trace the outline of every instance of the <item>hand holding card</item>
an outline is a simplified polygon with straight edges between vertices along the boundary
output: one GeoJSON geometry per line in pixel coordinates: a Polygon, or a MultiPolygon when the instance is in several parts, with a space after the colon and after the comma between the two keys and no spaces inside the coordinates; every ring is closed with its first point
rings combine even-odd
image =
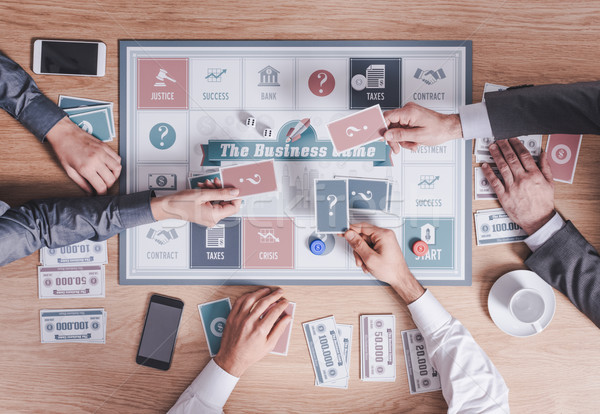
{"type": "Polygon", "coordinates": [[[221,169],[221,176],[224,188],[233,187],[240,189],[239,197],[241,197],[263,193],[277,191],[277,184],[273,160],[269,160],[261,162],[227,167],[221,169]]]}
{"type": "Polygon", "coordinates": [[[383,114],[379,105],[376,105],[327,124],[327,128],[334,146],[337,152],[341,152],[355,148],[382,139],[387,127],[383,114]]]}

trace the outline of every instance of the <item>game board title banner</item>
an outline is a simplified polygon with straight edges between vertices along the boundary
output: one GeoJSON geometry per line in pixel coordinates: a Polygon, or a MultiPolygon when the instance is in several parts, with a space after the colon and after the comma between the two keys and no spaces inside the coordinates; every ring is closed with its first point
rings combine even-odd
{"type": "Polygon", "coordinates": [[[205,156],[202,165],[214,165],[223,161],[256,161],[272,159],[286,161],[371,161],[378,165],[387,164],[390,158],[388,145],[384,142],[374,142],[367,145],[338,153],[334,148],[331,141],[325,140],[320,141],[316,139],[315,130],[302,133],[301,139],[291,142],[284,135],[278,134],[278,140],[209,140],[207,145],[202,145],[205,156]]]}

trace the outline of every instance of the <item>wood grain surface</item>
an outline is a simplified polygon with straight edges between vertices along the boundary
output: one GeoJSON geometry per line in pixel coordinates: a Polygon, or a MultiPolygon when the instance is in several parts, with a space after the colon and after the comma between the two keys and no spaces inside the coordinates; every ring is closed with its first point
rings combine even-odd
{"type": "MultiPolygon", "coordinates": [[[[101,40],[108,46],[105,78],[34,76],[39,86],[52,100],[63,94],[113,101],[118,123],[118,39],[296,39],[419,40],[466,39],[473,40],[473,101],[479,102],[485,81],[508,85],[600,80],[600,27],[597,20],[600,8],[597,0],[570,2],[546,0],[393,1],[389,0],[223,1],[64,0],[60,1],[5,0],[0,3],[0,50],[31,72],[32,43],[37,38],[101,40]]],[[[106,299],[39,300],[37,292],[37,253],[0,269],[0,411],[54,413],[143,413],[166,412],[209,360],[196,304],[228,296],[234,300],[252,287],[168,286],[118,286],[118,237],[109,240],[106,299]],[[148,298],[153,292],[179,297],[186,303],[172,368],[166,373],[134,364],[148,298]],[[107,344],[40,345],[39,312],[40,308],[104,307],[108,313],[107,344]]],[[[402,350],[397,336],[397,380],[393,383],[364,383],[359,380],[358,316],[362,313],[395,313],[398,331],[414,327],[405,305],[386,287],[298,287],[285,287],[287,298],[298,303],[288,357],[268,356],[245,373],[225,407],[226,412],[342,412],[445,412],[446,405],[441,392],[410,396],[402,350]],[[349,391],[314,387],[314,377],[300,322],[334,314],[338,322],[355,325],[349,391]]],[[[522,268],[529,252],[525,244],[473,247],[473,285],[469,287],[435,287],[431,289],[452,315],[463,322],[496,365],[510,387],[510,403],[513,413],[596,413],[600,404],[599,362],[600,331],[557,291],[557,312],[549,328],[532,338],[520,339],[503,334],[490,319],[486,299],[493,282],[505,272],[522,268]]],[[[0,198],[14,207],[30,199],[54,196],[82,196],[82,192],[63,172],[47,144],[41,144],[9,115],[0,111],[0,198]]],[[[594,246],[600,247],[600,184],[600,138],[585,135],[573,185],[556,183],[556,206],[594,246]]],[[[472,210],[497,207],[494,201],[475,201],[472,210]]],[[[117,150],[118,139],[109,145],[117,150]]]]}

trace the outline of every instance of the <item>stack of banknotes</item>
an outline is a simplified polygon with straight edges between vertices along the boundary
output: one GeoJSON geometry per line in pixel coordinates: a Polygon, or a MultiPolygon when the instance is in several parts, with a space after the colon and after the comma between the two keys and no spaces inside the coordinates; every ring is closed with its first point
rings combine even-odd
{"type": "Polygon", "coordinates": [[[78,309],[56,310],[40,310],[41,343],[99,343],[104,344],[106,337],[106,323],[107,315],[104,309],[99,308],[95,309],[78,309]]]}
{"type": "Polygon", "coordinates": [[[475,214],[475,221],[477,245],[489,245],[510,243],[514,243],[522,241],[528,237],[525,231],[518,225],[511,220],[502,208],[494,208],[496,209],[478,210],[475,214]]]}
{"type": "Polygon", "coordinates": [[[423,337],[418,328],[401,332],[403,346],[409,385],[410,393],[415,394],[423,393],[441,390],[441,382],[438,373],[429,361],[425,342],[423,337]]]}
{"type": "Polygon", "coordinates": [[[95,242],[87,240],[72,245],[54,249],[43,248],[40,252],[40,259],[43,265],[38,267],[39,298],[105,297],[105,271],[104,266],[107,262],[107,241],[95,242]]]}
{"type": "Polygon", "coordinates": [[[396,378],[395,343],[395,319],[394,315],[385,314],[387,315],[360,315],[361,373],[361,380],[366,381],[394,382],[396,378]]]}
{"type": "Polygon", "coordinates": [[[348,388],[349,370],[349,364],[351,348],[352,326],[348,325],[336,324],[334,316],[328,317],[308,322],[302,324],[310,355],[315,375],[315,385],[320,386],[340,388],[348,388]]]}
{"type": "MultiPolygon", "coordinates": [[[[483,138],[479,138],[475,140],[475,147],[474,151],[477,163],[487,162],[488,163],[495,163],[489,151],[489,145],[493,143],[495,139],[488,137],[483,138]]],[[[536,161],[541,153],[542,139],[542,135],[530,135],[528,136],[520,136],[518,137],[524,145],[530,152],[536,161]]],[[[486,83],[484,87],[484,95],[481,100],[485,102],[485,93],[505,90],[508,87],[489,83],[486,83]]]]}

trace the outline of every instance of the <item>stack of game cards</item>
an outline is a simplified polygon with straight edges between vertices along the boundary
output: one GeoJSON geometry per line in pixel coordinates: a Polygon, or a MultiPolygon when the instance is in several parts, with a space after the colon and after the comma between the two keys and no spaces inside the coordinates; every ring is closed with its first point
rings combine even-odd
{"type": "MultiPolygon", "coordinates": [[[[495,163],[489,151],[489,147],[495,140],[489,136],[485,138],[477,138],[475,141],[475,147],[474,151],[477,163],[495,163]]],[[[542,135],[531,135],[527,136],[520,136],[518,137],[523,144],[530,152],[535,160],[537,161],[541,152],[542,139],[542,135]]],[[[505,90],[509,87],[488,83],[486,83],[484,87],[484,94],[481,101],[485,101],[485,93],[505,90]]]]}
{"type": "MultiPolygon", "coordinates": [[[[222,337],[227,319],[231,310],[231,303],[230,298],[225,298],[198,305],[200,315],[209,352],[211,357],[216,356],[220,349],[222,337]]],[[[290,302],[281,317],[288,315],[292,316],[292,320],[283,333],[271,353],[278,355],[287,356],[296,303],[290,302]]],[[[270,309],[268,308],[265,313],[270,309]]]]}
{"type": "Polygon", "coordinates": [[[320,386],[339,388],[347,388],[349,376],[349,362],[351,349],[352,325],[337,325],[333,316],[330,316],[302,324],[304,333],[307,343],[311,360],[315,374],[315,385],[320,386]]]}
{"type": "Polygon", "coordinates": [[[276,191],[278,189],[273,159],[255,163],[251,163],[239,165],[223,167],[218,170],[201,173],[190,173],[189,184],[191,189],[201,188],[201,184],[208,180],[212,182],[218,177],[224,188],[234,187],[240,190],[239,196],[242,197],[276,191]]]}
{"type": "Polygon", "coordinates": [[[64,110],[72,121],[85,131],[104,142],[112,141],[116,137],[113,113],[113,104],[110,102],[81,98],[60,95],[58,106],[64,110]]]}
{"type": "Polygon", "coordinates": [[[478,210],[475,214],[475,220],[477,245],[488,245],[512,243],[523,241],[528,237],[526,232],[517,224],[513,222],[502,208],[494,208],[496,209],[478,210]]]}
{"type": "Polygon", "coordinates": [[[394,382],[396,378],[395,343],[395,316],[391,314],[384,315],[360,315],[361,373],[361,380],[366,381],[394,382]]]}
{"type": "Polygon", "coordinates": [[[40,260],[43,265],[38,267],[39,299],[50,298],[105,297],[105,271],[104,266],[107,262],[107,241],[95,242],[87,240],[82,242],[60,248],[50,249],[46,247],[40,250],[40,260]]]}

